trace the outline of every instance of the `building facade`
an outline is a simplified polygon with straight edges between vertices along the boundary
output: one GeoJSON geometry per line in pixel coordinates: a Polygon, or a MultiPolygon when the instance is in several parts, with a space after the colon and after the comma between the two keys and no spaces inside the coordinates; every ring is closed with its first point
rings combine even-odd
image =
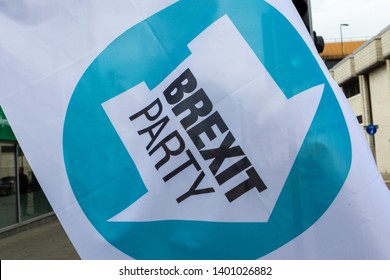
{"type": "Polygon", "coordinates": [[[6,231],[10,229],[46,216],[52,214],[52,209],[32,171],[29,164],[24,155],[0,106],[0,232],[6,231]]]}
{"type": "Polygon", "coordinates": [[[330,71],[335,81],[339,84],[346,96],[365,134],[378,166],[379,171],[383,174],[390,174],[390,25],[377,35],[369,40],[356,50],[333,67],[330,71]]]}
{"type": "Polygon", "coordinates": [[[347,56],[351,55],[356,49],[363,45],[366,41],[360,40],[358,41],[336,42],[327,42],[323,51],[320,55],[328,69],[331,69],[343,59],[347,56]]]}

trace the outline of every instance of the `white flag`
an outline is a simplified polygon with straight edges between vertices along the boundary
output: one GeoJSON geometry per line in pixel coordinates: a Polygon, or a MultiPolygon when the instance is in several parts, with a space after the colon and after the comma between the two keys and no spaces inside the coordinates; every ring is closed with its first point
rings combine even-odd
{"type": "Polygon", "coordinates": [[[353,113],[336,83],[332,81],[291,1],[252,0],[74,1],[47,1],[3,1],[0,5],[0,31],[2,35],[0,75],[1,86],[0,103],[32,167],[57,215],[81,257],[89,259],[390,259],[390,218],[390,195],[380,175],[353,113]]]}

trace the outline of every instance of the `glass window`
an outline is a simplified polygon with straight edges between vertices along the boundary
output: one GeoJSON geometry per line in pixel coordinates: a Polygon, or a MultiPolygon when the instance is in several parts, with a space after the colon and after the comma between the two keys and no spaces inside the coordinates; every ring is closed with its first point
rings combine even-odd
{"type": "Polygon", "coordinates": [[[359,80],[357,79],[356,79],[351,82],[347,84],[343,85],[343,90],[346,97],[349,98],[354,96],[360,94],[359,80]]]}
{"type": "Polygon", "coordinates": [[[36,178],[33,173],[31,168],[18,144],[11,128],[1,107],[0,108],[0,196],[0,229],[13,225],[18,223],[53,211],[45,196],[36,178]]]}
{"type": "Polygon", "coordinates": [[[16,142],[12,143],[8,142],[0,142],[0,229],[34,218],[53,211],[43,192],[31,168],[22,151],[16,142]]]}
{"type": "Polygon", "coordinates": [[[21,149],[19,147],[18,154],[18,171],[20,199],[20,206],[21,220],[24,221],[41,215],[53,211],[45,196],[32,170],[21,149]]]}
{"type": "Polygon", "coordinates": [[[16,144],[0,143],[0,229],[14,224],[18,222],[17,200],[16,173],[15,158],[16,160],[16,144]]]}

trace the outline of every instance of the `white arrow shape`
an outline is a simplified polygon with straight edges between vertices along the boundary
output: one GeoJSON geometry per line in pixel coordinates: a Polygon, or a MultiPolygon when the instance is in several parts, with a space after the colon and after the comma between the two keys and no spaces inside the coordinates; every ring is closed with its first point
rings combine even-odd
{"type": "MultiPolygon", "coordinates": [[[[315,115],[325,86],[319,85],[288,99],[253,52],[229,18],[226,15],[207,29],[189,44],[192,55],[187,59],[156,88],[150,91],[145,82],[104,103],[103,107],[136,165],[147,188],[148,192],[127,208],[110,219],[113,222],[173,220],[192,220],[222,222],[266,222],[270,216],[315,115]],[[187,68],[191,69],[198,82],[198,87],[204,90],[236,139],[235,145],[240,146],[268,188],[262,192],[253,189],[230,203],[226,198],[225,193],[245,179],[245,174],[238,175],[225,184],[219,186],[209,168],[210,161],[204,160],[180,124],[181,116],[176,117],[172,112],[171,107],[165,100],[162,92],[187,68]],[[151,156],[145,148],[151,139],[146,135],[139,135],[138,131],[151,125],[151,121],[141,118],[129,123],[129,117],[159,98],[163,106],[161,117],[168,116],[170,120],[159,136],[160,140],[176,129],[186,144],[186,149],[192,153],[201,167],[198,171],[194,166],[190,166],[165,183],[163,177],[189,158],[184,152],[156,171],[155,165],[159,158],[157,153],[151,156]],[[184,195],[199,177],[203,177],[196,190],[213,188],[214,192],[190,196],[178,204],[177,198],[184,195]]],[[[206,143],[207,148],[218,148],[224,138],[224,134],[217,139],[206,143]]],[[[227,168],[235,159],[228,159],[220,168],[227,168]]]]}

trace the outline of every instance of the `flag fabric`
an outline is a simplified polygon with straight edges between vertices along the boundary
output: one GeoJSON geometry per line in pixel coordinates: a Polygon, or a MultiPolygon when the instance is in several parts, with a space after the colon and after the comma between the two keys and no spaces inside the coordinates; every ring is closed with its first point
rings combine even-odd
{"type": "Polygon", "coordinates": [[[90,259],[390,259],[390,196],[354,115],[338,85],[331,79],[291,1],[264,0],[173,0],[57,1],[0,1],[0,33],[2,37],[0,48],[0,103],[20,144],[62,225],[82,258],[90,259]]]}

